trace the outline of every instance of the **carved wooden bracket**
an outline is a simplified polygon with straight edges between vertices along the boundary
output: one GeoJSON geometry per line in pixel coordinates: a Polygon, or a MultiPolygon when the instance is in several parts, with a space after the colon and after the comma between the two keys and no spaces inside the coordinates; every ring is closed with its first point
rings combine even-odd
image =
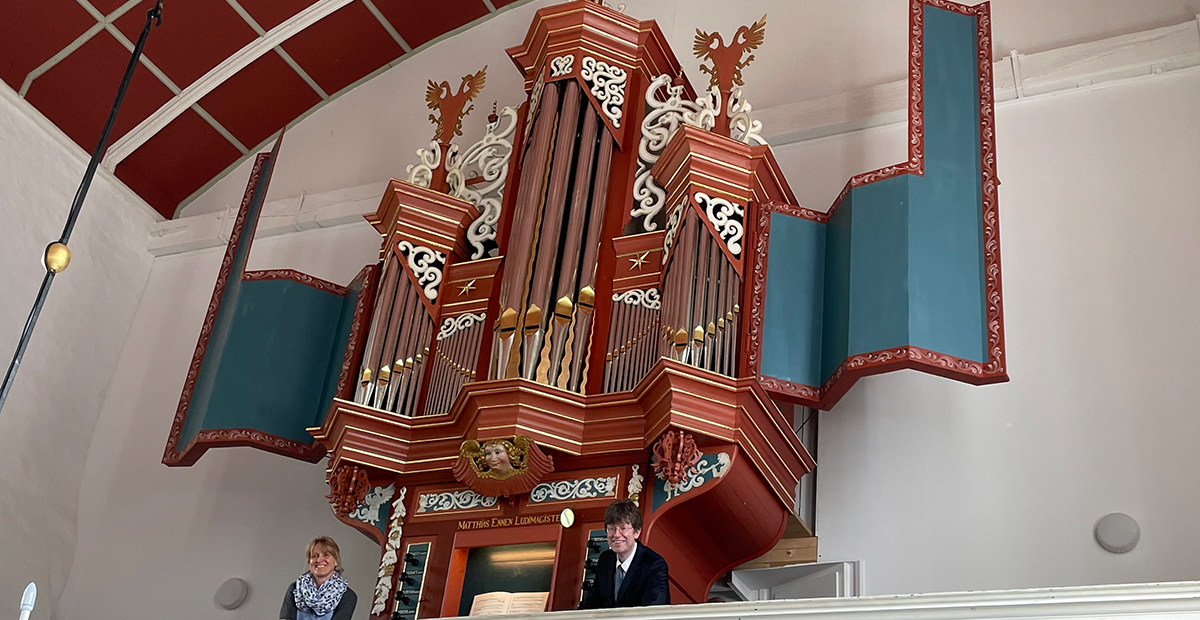
{"type": "Polygon", "coordinates": [[[453,468],[454,477],[475,492],[488,497],[513,496],[529,492],[549,473],[555,470],[552,458],[541,451],[529,436],[519,435],[511,441],[499,438],[487,440],[482,443],[470,439],[463,442],[458,459],[453,468]]]}
{"type": "Polygon", "coordinates": [[[691,434],[680,431],[667,431],[652,447],[652,451],[654,458],[653,467],[657,477],[676,485],[692,471],[702,457],[691,434]]]}
{"type": "Polygon", "coordinates": [[[328,481],[331,491],[326,497],[330,502],[335,514],[342,516],[348,515],[365,497],[370,488],[367,471],[354,465],[342,464],[333,472],[328,481]]]}

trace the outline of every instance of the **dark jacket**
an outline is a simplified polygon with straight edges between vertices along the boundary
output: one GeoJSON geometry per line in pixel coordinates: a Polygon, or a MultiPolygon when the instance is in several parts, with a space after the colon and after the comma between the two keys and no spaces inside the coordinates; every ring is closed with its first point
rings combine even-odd
{"type": "Polygon", "coordinates": [[[617,560],[616,554],[611,550],[606,550],[599,556],[592,591],[586,593],[579,609],[596,609],[670,604],[667,562],[657,553],[639,542],[629,569],[623,580],[619,594],[614,598],[614,589],[617,560]]]}
{"type": "MultiPolygon", "coordinates": [[[[347,587],[339,603],[334,609],[331,620],[351,620],[358,598],[352,589],[347,587]]],[[[296,583],[292,581],[286,592],[279,616],[280,620],[296,620],[298,615],[294,594],[296,583]]]]}

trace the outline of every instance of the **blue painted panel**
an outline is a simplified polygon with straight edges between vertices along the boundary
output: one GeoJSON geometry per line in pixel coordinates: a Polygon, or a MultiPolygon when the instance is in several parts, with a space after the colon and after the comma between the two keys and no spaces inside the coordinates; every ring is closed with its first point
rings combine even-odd
{"type": "Polygon", "coordinates": [[[261,162],[260,175],[252,193],[250,202],[246,205],[243,228],[236,241],[237,245],[232,258],[227,283],[215,317],[205,353],[182,428],[178,448],[182,449],[190,443],[198,431],[205,427],[204,420],[214,388],[218,366],[219,352],[223,350],[229,338],[234,319],[234,311],[243,286],[242,278],[251,248],[253,238],[277,157],[281,140],[277,140],[271,154],[261,162]]]}
{"type": "Polygon", "coordinates": [[[986,360],[986,315],[982,228],[982,200],[976,18],[926,6],[925,12],[925,177],[911,177],[911,213],[907,231],[909,236],[910,344],[978,362],[986,360]]]}
{"type": "Polygon", "coordinates": [[[223,350],[211,351],[209,361],[217,361],[216,375],[209,405],[204,413],[203,429],[251,428],[303,443],[312,443],[313,439],[304,429],[321,423],[324,414],[331,366],[334,350],[343,308],[341,296],[288,280],[244,281],[229,338],[223,350]]]}
{"type": "Polygon", "coordinates": [[[825,225],[780,213],[772,213],[771,221],[764,317],[761,372],[766,375],[805,385],[819,385],[821,379],[820,366],[825,248],[825,225]]]}
{"type": "Polygon", "coordinates": [[[341,372],[341,366],[346,348],[348,344],[354,316],[359,297],[365,285],[366,278],[360,278],[352,282],[342,300],[338,326],[334,333],[334,343],[330,355],[326,378],[325,389],[321,398],[320,412],[317,421],[314,425],[320,425],[324,420],[324,416],[337,392],[337,385],[341,372]]]}
{"type": "Polygon", "coordinates": [[[902,175],[853,189],[855,208],[851,216],[853,242],[850,251],[850,304],[848,356],[908,344],[908,335],[907,230],[909,200],[908,191],[909,175],[902,175]]]}
{"type": "Polygon", "coordinates": [[[854,196],[852,191],[826,224],[826,253],[824,275],[823,312],[821,356],[821,381],[812,385],[820,385],[848,355],[850,321],[851,255],[851,230],[854,196]]]}

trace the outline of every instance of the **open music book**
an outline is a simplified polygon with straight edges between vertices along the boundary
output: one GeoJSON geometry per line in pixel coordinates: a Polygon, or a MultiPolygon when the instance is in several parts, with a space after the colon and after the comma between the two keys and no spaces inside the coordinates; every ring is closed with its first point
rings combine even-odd
{"type": "Polygon", "coordinates": [[[473,600],[469,616],[490,615],[502,615],[532,613],[545,611],[549,592],[520,592],[516,593],[502,592],[489,592],[476,595],[473,600]]]}

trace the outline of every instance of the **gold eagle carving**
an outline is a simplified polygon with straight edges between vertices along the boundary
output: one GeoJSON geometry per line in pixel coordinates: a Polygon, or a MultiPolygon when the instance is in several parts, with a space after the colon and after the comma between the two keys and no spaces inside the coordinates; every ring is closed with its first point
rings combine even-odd
{"type": "Polygon", "coordinates": [[[448,81],[443,81],[439,84],[429,80],[425,98],[429,109],[438,112],[437,116],[430,114],[429,118],[436,126],[435,139],[441,143],[448,145],[454,136],[462,136],[462,119],[473,110],[473,105],[467,105],[479,95],[485,85],[487,65],[479,71],[463,77],[456,94],[448,81]]]}
{"type": "Polygon", "coordinates": [[[761,19],[748,26],[740,26],[727,46],[719,33],[709,33],[696,29],[693,49],[695,56],[703,61],[711,61],[712,67],[701,63],[700,70],[711,76],[710,87],[716,86],[725,95],[732,91],[733,85],[744,86],[741,70],[754,60],[753,54],[742,60],[743,55],[756,49],[763,44],[765,36],[766,14],[761,19]]]}

